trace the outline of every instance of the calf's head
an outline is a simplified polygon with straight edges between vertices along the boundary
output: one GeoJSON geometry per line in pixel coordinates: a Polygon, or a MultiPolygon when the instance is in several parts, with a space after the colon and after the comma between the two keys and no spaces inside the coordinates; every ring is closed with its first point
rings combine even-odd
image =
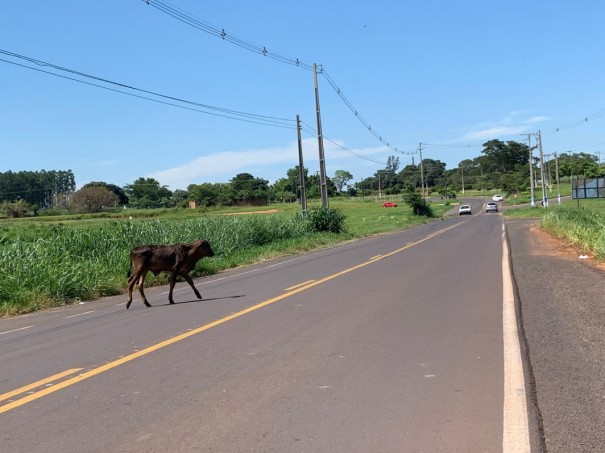
{"type": "Polygon", "coordinates": [[[207,257],[211,257],[215,255],[208,241],[206,240],[198,240],[193,243],[193,252],[196,257],[200,258],[207,257]]]}

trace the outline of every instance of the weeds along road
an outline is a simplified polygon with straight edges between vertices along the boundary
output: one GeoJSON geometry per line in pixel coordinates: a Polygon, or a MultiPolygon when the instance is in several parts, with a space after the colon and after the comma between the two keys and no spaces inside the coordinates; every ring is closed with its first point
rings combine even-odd
{"type": "Polygon", "coordinates": [[[127,312],[122,296],[0,321],[0,438],[4,452],[163,452],[167,451],[268,452],[481,452],[527,451],[529,443],[524,406],[523,374],[511,397],[506,387],[504,372],[513,369],[503,344],[503,298],[507,285],[503,278],[502,216],[481,214],[431,223],[414,229],[248,267],[195,281],[205,299],[198,302],[185,282],[175,287],[175,305],[168,305],[166,288],[150,288],[146,293],[153,308],[145,308],[138,298],[127,312]]]}

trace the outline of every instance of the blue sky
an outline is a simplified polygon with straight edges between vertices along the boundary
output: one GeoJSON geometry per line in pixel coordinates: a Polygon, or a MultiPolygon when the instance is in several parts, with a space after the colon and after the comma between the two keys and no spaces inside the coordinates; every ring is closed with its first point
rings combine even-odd
{"type": "Polygon", "coordinates": [[[497,0],[417,0],[258,2],[223,0],[162,0],[156,7],[141,0],[123,0],[42,2],[38,0],[3,0],[0,15],[0,79],[0,172],[27,170],[73,170],[78,187],[90,181],[103,181],[123,186],[142,176],[153,177],[173,190],[205,182],[225,182],[242,172],[274,182],[299,163],[294,120],[298,114],[305,125],[303,132],[304,165],[312,174],[319,170],[313,74],[309,69],[276,61],[179,21],[158,9],[158,5],[169,5],[241,41],[308,64],[317,63],[326,71],[318,79],[327,173],[331,176],[339,169],[350,171],[356,182],[385,167],[388,156],[398,156],[402,166],[418,160],[417,147],[423,142],[423,157],[444,161],[450,170],[463,160],[480,156],[483,142],[492,139],[525,141],[523,134],[541,131],[544,153],[580,152],[605,154],[605,3],[601,0],[566,1],[497,0]],[[20,57],[26,57],[154,93],[232,111],[283,119],[277,127],[204,113],[198,107],[153,96],[37,64],[20,57]],[[341,96],[381,138],[374,136],[352,112],[341,96]]]}

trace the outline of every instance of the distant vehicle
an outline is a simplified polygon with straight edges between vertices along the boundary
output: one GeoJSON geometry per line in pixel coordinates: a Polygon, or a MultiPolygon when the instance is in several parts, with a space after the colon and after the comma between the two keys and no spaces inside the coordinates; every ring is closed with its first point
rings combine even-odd
{"type": "Polygon", "coordinates": [[[496,203],[494,202],[488,202],[485,209],[486,213],[489,212],[498,212],[498,207],[496,203]]]}
{"type": "Polygon", "coordinates": [[[498,202],[503,201],[504,197],[502,195],[496,194],[498,195],[493,195],[492,199],[494,202],[498,202]]]}
{"type": "Polygon", "coordinates": [[[459,210],[459,215],[470,215],[472,214],[472,210],[470,205],[460,205],[459,210]]]}
{"type": "Polygon", "coordinates": [[[396,203],[392,202],[384,202],[383,205],[383,207],[397,207],[398,205],[396,203]]]}

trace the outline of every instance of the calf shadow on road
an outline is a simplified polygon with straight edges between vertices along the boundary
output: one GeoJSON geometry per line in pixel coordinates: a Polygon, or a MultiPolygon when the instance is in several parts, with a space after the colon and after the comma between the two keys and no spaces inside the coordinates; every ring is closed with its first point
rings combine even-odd
{"type": "MultiPolygon", "coordinates": [[[[234,299],[244,297],[247,295],[243,294],[241,295],[237,295],[211,298],[195,299],[181,301],[177,301],[173,304],[168,303],[152,305],[150,308],[159,307],[163,307],[172,305],[176,305],[194,303],[200,303],[221,300],[230,299],[234,299]]],[[[142,308],[148,308],[143,306],[142,308]]]]}

